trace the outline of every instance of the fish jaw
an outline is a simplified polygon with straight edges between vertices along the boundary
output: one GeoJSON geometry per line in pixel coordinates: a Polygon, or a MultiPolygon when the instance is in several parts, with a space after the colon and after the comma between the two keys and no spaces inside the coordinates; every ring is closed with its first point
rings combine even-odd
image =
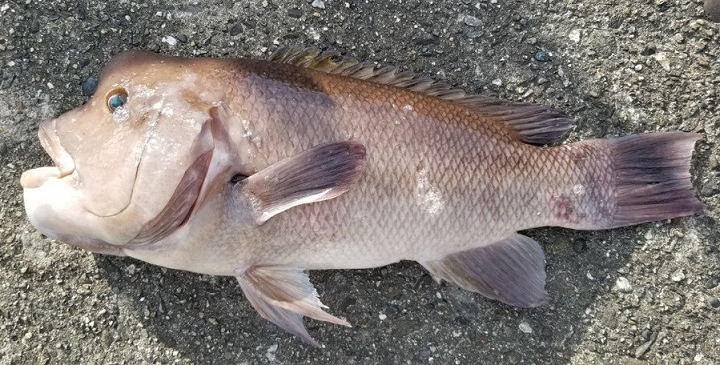
{"type": "Polygon", "coordinates": [[[61,170],[57,167],[42,167],[23,172],[21,179],[25,209],[31,224],[46,236],[92,252],[120,256],[125,256],[120,248],[112,245],[102,239],[93,238],[102,233],[95,230],[99,225],[94,221],[98,218],[87,212],[78,205],[77,191],[72,187],[76,184],[76,177],[72,174],[61,177],[61,170]]]}
{"type": "Polygon", "coordinates": [[[21,178],[21,184],[23,188],[23,195],[26,212],[31,223],[42,233],[53,238],[69,234],[80,236],[80,231],[85,231],[89,225],[81,222],[87,222],[87,214],[81,214],[85,210],[78,205],[79,199],[77,191],[74,187],[76,181],[73,175],[60,178],[60,170],[56,167],[42,167],[24,172],[21,178]]]}
{"type": "Polygon", "coordinates": [[[119,255],[123,255],[121,250],[109,243],[112,235],[108,232],[103,232],[102,225],[98,216],[87,210],[83,203],[80,174],[73,158],[64,146],[57,132],[58,120],[73,121],[66,117],[47,119],[40,124],[38,131],[38,138],[42,147],[57,166],[42,167],[26,171],[21,175],[20,183],[23,188],[24,203],[29,220],[40,232],[49,237],[92,252],[119,255]]]}

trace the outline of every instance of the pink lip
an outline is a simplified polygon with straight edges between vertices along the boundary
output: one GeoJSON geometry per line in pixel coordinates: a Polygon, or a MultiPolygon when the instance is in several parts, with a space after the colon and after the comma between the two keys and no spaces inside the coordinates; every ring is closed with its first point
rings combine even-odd
{"type": "Polygon", "coordinates": [[[55,131],[56,123],[56,119],[50,119],[41,123],[38,133],[38,136],[42,146],[56,165],[59,171],[57,178],[62,178],[71,174],[75,171],[75,164],[72,158],[62,146],[55,131]]]}
{"type": "Polygon", "coordinates": [[[57,178],[59,174],[59,171],[57,167],[42,167],[23,172],[20,182],[22,187],[25,189],[32,189],[37,188],[44,184],[44,182],[51,178],[57,178]]]}

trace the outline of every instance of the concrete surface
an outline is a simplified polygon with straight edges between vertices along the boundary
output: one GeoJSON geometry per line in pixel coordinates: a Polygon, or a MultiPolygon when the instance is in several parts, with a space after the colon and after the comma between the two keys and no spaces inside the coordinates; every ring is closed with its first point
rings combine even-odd
{"type": "Polygon", "coordinates": [[[187,364],[391,364],[414,363],[459,364],[485,363],[566,364],[720,364],[720,243],[717,220],[720,214],[719,153],[720,26],[704,19],[702,0],[588,1],[570,0],[236,1],[76,1],[0,0],[0,364],[187,364]],[[694,217],[594,233],[542,228],[527,233],[546,246],[551,305],[534,311],[512,308],[450,286],[435,284],[416,263],[402,263],[372,270],[312,272],[311,278],[332,313],[350,320],[353,329],[309,321],[310,332],[327,347],[315,350],[257,316],[232,278],[210,277],[162,269],[129,259],[96,256],[44,238],[30,226],[24,214],[18,177],[25,169],[51,163],[36,140],[37,123],[83,103],[101,66],[113,55],[125,49],[136,48],[187,56],[265,56],[281,44],[304,44],[336,49],[351,55],[422,72],[466,89],[511,99],[553,104],[576,116],[577,126],[567,141],[640,132],[683,130],[702,133],[693,164],[694,183],[708,210],[694,217]]]}

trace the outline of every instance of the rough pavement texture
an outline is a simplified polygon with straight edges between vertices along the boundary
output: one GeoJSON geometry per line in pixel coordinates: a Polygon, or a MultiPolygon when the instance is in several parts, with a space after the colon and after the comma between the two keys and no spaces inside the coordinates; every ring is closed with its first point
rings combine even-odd
{"type": "Polygon", "coordinates": [[[76,1],[0,0],[0,364],[141,363],[263,364],[270,363],[357,364],[433,363],[720,364],[720,241],[717,222],[720,212],[718,145],[720,134],[720,26],[705,19],[702,0],[590,1],[567,0],[323,1],[76,1]],[[594,233],[542,228],[527,233],[546,246],[551,305],[534,311],[512,308],[450,286],[435,284],[416,263],[403,263],[372,270],[312,272],[311,278],[332,313],[348,319],[355,327],[349,328],[308,321],[309,330],[327,348],[313,349],[260,318],[248,304],[234,280],[162,269],[129,259],[92,255],[44,238],[29,225],[23,210],[19,180],[22,170],[51,163],[36,140],[37,123],[84,103],[100,68],[113,55],[129,47],[185,56],[265,56],[280,44],[304,44],[336,49],[351,55],[422,72],[466,89],[511,99],[553,104],[576,116],[577,126],[567,141],[642,132],[682,130],[703,133],[693,163],[694,183],[708,210],[694,217],[594,233]]]}

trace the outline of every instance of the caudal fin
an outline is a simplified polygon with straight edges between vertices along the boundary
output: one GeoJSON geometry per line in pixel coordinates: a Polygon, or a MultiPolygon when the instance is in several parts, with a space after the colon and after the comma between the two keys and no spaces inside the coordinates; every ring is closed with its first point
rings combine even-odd
{"type": "Polygon", "coordinates": [[[689,169],[695,142],[700,138],[700,134],[676,132],[669,132],[627,136],[609,140],[616,176],[616,211],[608,229],[618,227],[691,215],[703,209],[704,205],[695,197],[689,169]]]}

